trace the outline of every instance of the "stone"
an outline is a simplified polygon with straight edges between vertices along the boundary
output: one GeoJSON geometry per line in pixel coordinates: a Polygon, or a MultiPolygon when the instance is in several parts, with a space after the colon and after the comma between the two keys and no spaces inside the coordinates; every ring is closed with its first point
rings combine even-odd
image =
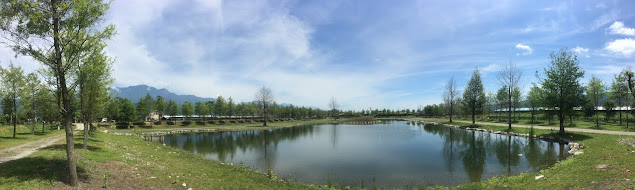
{"type": "Polygon", "coordinates": [[[522,157],[524,155],[522,154],[518,154],[518,156],[522,157]]]}
{"type": "Polygon", "coordinates": [[[605,170],[609,168],[610,164],[599,164],[595,166],[594,169],[599,170],[605,170]]]}
{"type": "Polygon", "coordinates": [[[538,180],[544,178],[544,175],[538,175],[540,176],[536,176],[535,179],[536,180],[538,180]]]}
{"type": "Polygon", "coordinates": [[[187,186],[186,183],[183,183],[182,186],[185,187],[187,186]]]}
{"type": "Polygon", "coordinates": [[[576,151],[576,153],[575,151],[573,155],[577,155],[575,156],[580,155],[584,153],[581,151],[576,151]]]}

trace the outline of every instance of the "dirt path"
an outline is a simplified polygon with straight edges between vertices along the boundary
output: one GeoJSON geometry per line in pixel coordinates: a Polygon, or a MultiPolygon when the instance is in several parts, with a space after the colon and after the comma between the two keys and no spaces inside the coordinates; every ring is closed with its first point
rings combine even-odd
{"type": "MultiPolygon", "coordinates": [[[[565,131],[583,132],[586,133],[606,134],[617,135],[626,135],[635,136],[635,132],[616,131],[600,130],[591,129],[571,128],[565,128],[565,131]]],[[[508,124],[504,123],[478,122],[476,122],[476,124],[483,125],[505,126],[508,126],[508,124]]],[[[557,131],[559,130],[559,127],[537,126],[533,126],[536,129],[554,130],[557,131]]],[[[524,125],[512,124],[512,127],[523,128],[531,128],[532,126],[528,125],[524,125]]],[[[471,123],[471,121],[459,120],[453,120],[456,122],[467,123],[471,123]]],[[[417,119],[420,120],[425,120],[423,119],[417,119]]]]}
{"type": "Polygon", "coordinates": [[[29,142],[0,150],[0,164],[9,161],[18,159],[23,158],[31,154],[41,148],[43,148],[51,145],[58,141],[59,141],[65,138],[65,133],[61,133],[53,136],[38,140],[29,142]]]}

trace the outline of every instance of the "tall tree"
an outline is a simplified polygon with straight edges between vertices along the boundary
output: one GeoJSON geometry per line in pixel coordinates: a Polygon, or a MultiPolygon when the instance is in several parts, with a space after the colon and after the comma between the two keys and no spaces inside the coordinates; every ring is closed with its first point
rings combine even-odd
{"type": "Polygon", "coordinates": [[[209,115],[209,106],[202,102],[196,102],[195,105],[195,111],[198,116],[203,118],[204,122],[205,120],[205,116],[208,115],[209,115]]]}
{"type": "Polygon", "coordinates": [[[340,106],[337,101],[333,96],[329,101],[329,103],[328,105],[330,109],[332,116],[337,120],[339,116],[339,112],[340,106]]]}
{"type": "Polygon", "coordinates": [[[512,105],[513,91],[517,88],[519,88],[519,82],[522,75],[522,72],[516,68],[516,67],[510,60],[509,65],[507,65],[503,66],[503,70],[501,70],[498,76],[498,79],[501,84],[505,87],[507,87],[507,92],[508,98],[507,96],[508,104],[508,129],[510,129],[511,131],[512,126],[511,122],[512,116],[512,105]]]}
{"type": "Polygon", "coordinates": [[[596,117],[596,127],[600,128],[599,127],[599,115],[597,109],[605,95],[605,86],[600,79],[599,79],[594,76],[592,76],[586,88],[587,97],[590,99],[593,106],[593,111],[596,117]]]}
{"type": "Polygon", "coordinates": [[[52,73],[55,78],[60,97],[60,110],[64,116],[64,120],[66,135],[66,149],[68,164],[70,186],[77,186],[77,180],[76,165],[74,159],[74,143],[71,123],[73,114],[71,107],[71,90],[75,84],[69,72],[76,72],[75,65],[84,57],[87,50],[87,41],[91,40],[100,41],[110,38],[114,33],[114,25],[101,25],[110,3],[98,0],[23,0],[19,1],[9,0],[2,0],[0,7],[0,28],[4,33],[4,44],[13,49],[17,54],[29,56],[45,65],[52,73]],[[68,87],[69,82],[72,88],[68,87]]]}
{"type": "Polygon", "coordinates": [[[254,98],[256,100],[258,108],[263,117],[263,126],[267,126],[267,121],[271,105],[272,105],[275,100],[274,96],[271,90],[271,89],[268,88],[264,86],[263,86],[255,93],[254,98]]]}
{"type": "Polygon", "coordinates": [[[117,98],[119,108],[118,119],[122,122],[131,122],[135,120],[137,115],[134,103],[132,103],[129,99],[125,98],[121,98],[117,98]]]}
{"type": "Polygon", "coordinates": [[[189,102],[184,102],[181,108],[183,114],[185,118],[185,120],[188,120],[189,122],[189,119],[192,115],[194,111],[193,105],[189,102]]]}
{"type": "Polygon", "coordinates": [[[81,63],[78,67],[77,78],[79,91],[78,95],[80,100],[80,107],[81,117],[84,124],[84,138],[83,149],[87,149],[87,144],[88,134],[92,124],[89,122],[99,115],[101,115],[104,109],[106,100],[108,99],[108,87],[113,81],[110,76],[112,64],[115,62],[104,53],[105,42],[90,40],[87,42],[91,44],[90,49],[87,56],[79,61],[81,63]]]}
{"type": "Polygon", "coordinates": [[[443,96],[445,104],[448,105],[449,113],[449,120],[451,124],[452,122],[452,117],[454,114],[456,99],[459,95],[460,93],[453,76],[452,76],[446,84],[445,89],[443,96]]]}
{"type": "Polygon", "coordinates": [[[565,131],[564,126],[565,117],[574,113],[574,107],[579,106],[583,97],[583,93],[584,89],[578,80],[584,76],[584,72],[580,67],[575,53],[567,51],[567,49],[561,49],[558,53],[554,52],[550,53],[551,65],[543,70],[546,78],[541,79],[541,85],[544,91],[544,98],[546,105],[553,107],[559,120],[560,132],[559,130],[560,135],[564,135],[565,131]]]}
{"type": "Polygon", "coordinates": [[[44,106],[40,104],[41,102],[39,95],[38,97],[39,92],[43,87],[40,80],[36,73],[30,73],[25,76],[24,85],[25,83],[24,89],[22,93],[23,106],[26,116],[31,119],[32,135],[36,134],[35,133],[35,126],[37,121],[38,111],[37,107],[44,106]]]}
{"type": "Polygon", "coordinates": [[[170,117],[173,121],[174,116],[176,116],[177,115],[179,110],[178,109],[178,105],[175,101],[171,100],[169,100],[166,109],[166,113],[170,115],[172,117],[170,117]]]}
{"type": "Polygon", "coordinates": [[[227,107],[227,112],[230,118],[234,115],[235,109],[235,104],[232,98],[230,97],[228,98],[227,107]]]}
{"type": "MultiPolygon", "coordinates": [[[[1,69],[3,86],[4,86],[5,97],[9,100],[11,109],[7,109],[8,112],[2,112],[9,115],[13,125],[13,138],[15,138],[16,134],[18,115],[18,108],[23,103],[18,104],[19,102],[25,87],[25,76],[23,71],[21,67],[16,67],[11,63],[7,69],[1,69]]],[[[9,107],[6,104],[5,107],[9,107]]]]}
{"type": "Polygon", "coordinates": [[[218,117],[226,115],[226,104],[224,98],[222,96],[218,96],[214,104],[214,111],[218,117]]]}
{"type": "Polygon", "coordinates": [[[485,94],[479,70],[475,69],[468,84],[465,89],[463,95],[463,102],[470,112],[472,117],[472,124],[475,125],[475,117],[479,112],[483,106],[485,102],[485,94]]]}
{"type": "Polygon", "coordinates": [[[537,111],[541,105],[542,97],[542,89],[535,84],[533,84],[533,85],[528,93],[527,98],[527,102],[529,106],[531,115],[531,122],[532,124],[535,123],[535,115],[537,111]]]}
{"type": "Polygon", "coordinates": [[[506,112],[510,112],[510,111],[508,107],[509,102],[508,101],[508,87],[504,85],[497,91],[496,96],[496,101],[497,105],[499,108],[498,115],[498,119],[500,123],[501,119],[500,113],[504,110],[508,111],[506,112]]]}
{"type": "Polygon", "coordinates": [[[163,117],[164,111],[166,107],[166,103],[163,97],[161,96],[156,96],[156,102],[154,108],[155,108],[154,111],[158,114],[159,118],[159,122],[163,117]]]}
{"type": "MultiPolygon", "coordinates": [[[[630,99],[628,83],[628,78],[626,75],[628,70],[624,70],[618,74],[614,75],[614,78],[610,88],[610,97],[614,99],[616,104],[619,108],[619,120],[621,126],[622,124],[622,111],[625,106],[627,111],[628,110],[630,105],[630,99]]],[[[628,120],[626,120],[627,124],[627,129],[628,127],[628,120]]]]}

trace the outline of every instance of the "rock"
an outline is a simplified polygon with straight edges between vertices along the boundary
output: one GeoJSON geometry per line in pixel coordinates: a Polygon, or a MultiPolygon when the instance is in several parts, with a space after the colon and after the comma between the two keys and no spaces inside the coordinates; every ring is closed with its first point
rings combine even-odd
{"type": "Polygon", "coordinates": [[[573,155],[577,155],[575,156],[580,155],[584,153],[581,151],[576,151],[576,153],[575,151],[573,155]]]}
{"type": "Polygon", "coordinates": [[[567,152],[570,154],[574,154],[577,150],[576,148],[573,148],[567,152]]]}
{"type": "Polygon", "coordinates": [[[596,165],[594,169],[598,170],[602,170],[609,169],[607,168],[611,165],[609,164],[599,164],[597,165],[596,165]]]}
{"type": "Polygon", "coordinates": [[[544,178],[544,175],[538,175],[540,176],[536,176],[535,179],[536,180],[538,180],[544,178]]]}
{"type": "Polygon", "coordinates": [[[163,142],[163,146],[166,146],[165,142],[164,144],[163,142]]]}
{"type": "Polygon", "coordinates": [[[518,156],[522,157],[524,155],[522,154],[518,154],[518,156]]]}
{"type": "Polygon", "coordinates": [[[156,177],[152,176],[151,175],[150,179],[156,179],[156,177]]]}
{"type": "Polygon", "coordinates": [[[188,190],[192,190],[192,188],[188,188],[188,190]]]}
{"type": "Polygon", "coordinates": [[[182,186],[185,187],[187,186],[186,183],[183,183],[182,186]]]}

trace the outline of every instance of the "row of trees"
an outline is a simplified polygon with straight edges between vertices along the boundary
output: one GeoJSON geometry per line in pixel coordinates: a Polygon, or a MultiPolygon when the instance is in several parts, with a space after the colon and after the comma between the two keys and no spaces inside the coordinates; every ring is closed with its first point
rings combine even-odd
{"type": "MultiPolygon", "coordinates": [[[[65,128],[66,136],[66,154],[68,163],[69,179],[69,185],[77,186],[77,177],[76,164],[74,160],[74,146],[73,131],[71,124],[75,111],[79,111],[83,121],[88,122],[105,102],[99,100],[107,97],[107,93],[101,93],[109,82],[110,66],[111,60],[104,54],[105,42],[115,34],[114,25],[102,24],[104,17],[109,6],[109,2],[93,0],[33,0],[15,1],[3,0],[0,6],[0,29],[3,33],[1,42],[12,49],[18,55],[30,57],[43,65],[39,73],[47,80],[47,84],[51,87],[57,105],[56,110],[60,115],[65,128]],[[72,104],[74,99],[79,99],[79,104],[74,110],[72,104]]],[[[85,129],[84,143],[86,148],[88,125],[85,129]]]]}
{"type": "MultiPolygon", "coordinates": [[[[598,108],[603,106],[607,113],[607,117],[614,116],[612,110],[616,108],[630,107],[635,96],[633,89],[635,85],[632,79],[635,74],[628,68],[617,74],[609,86],[593,75],[587,84],[583,85],[580,80],[585,75],[579,65],[576,54],[565,49],[550,54],[551,63],[549,67],[545,68],[543,76],[537,76],[540,83],[532,84],[527,95],[523,97],[521,93],[520,81],[522,74],[512,63],[504,67],[497,77],[502,87],[495,93],[486,93],[483,87],[479,70],[475,69],[462,95],[457,86],[454,78],[450,78],[446,85],[443,97],[446,110],[451,122],[453,116],[466,112],[471,116],[473,125],[477,114],[491,114],[493,108],[499,114],[505,111],[507,115],[508,126],[511,130],[511,124],[514,112],[524,104],[531,114],[531,123],[535,122],[535,115],[542,112],[549,117],[554,116],[558,118],[560,129],[560,134],[564,134],[564,126],[567,116],[570,120],[578,113],[583,113],[588,117],[595,116],[596,126],[599,126],[599,120],[598,108]]],[[[622,123],[622,111],[619,116],[620,124],[622,123]]]]}

